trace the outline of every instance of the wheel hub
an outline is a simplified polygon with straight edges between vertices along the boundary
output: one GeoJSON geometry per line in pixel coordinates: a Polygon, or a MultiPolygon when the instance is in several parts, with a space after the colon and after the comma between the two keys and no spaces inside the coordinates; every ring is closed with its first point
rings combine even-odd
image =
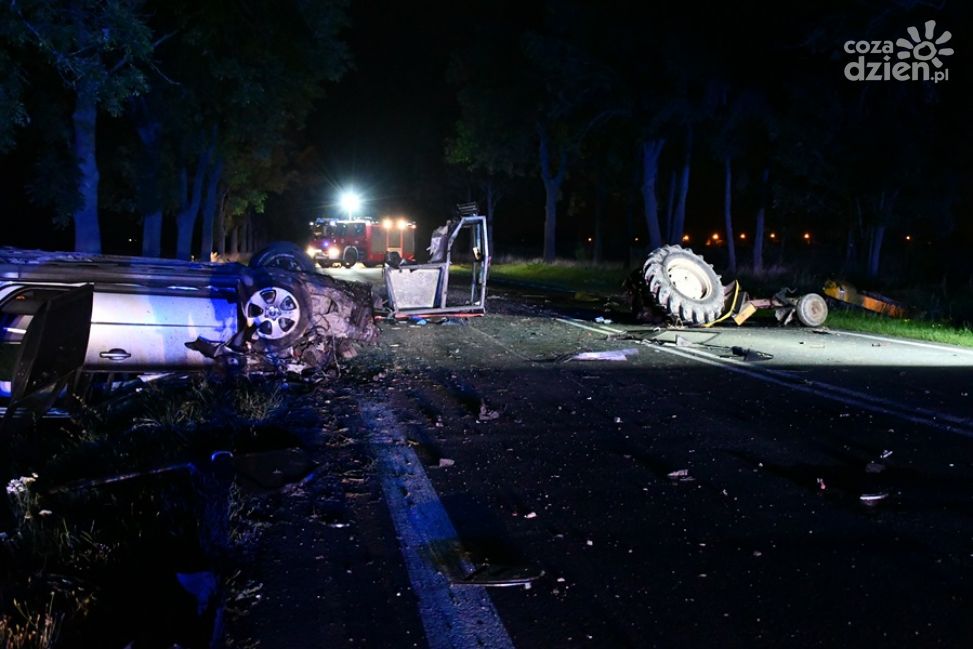
{"type": "Polygon", "coordinates": [[[244,311],[248,326],[255,326],[257,337],[268,340],[278,340],[291,333],[299,320],[300,314],[300,305],[292,293],[284,288],[272,287],[258,291],[251,295],[244,307],[244,311]]]}
{"type": "Polygon", "coordinates": [[[700,300],[706,297],[711,290],[706,277],[694,265],[681,263],[680,260],[676,260],[667,267],[667,273],[673,288],[688,298],[695,300],[700,300]]]}

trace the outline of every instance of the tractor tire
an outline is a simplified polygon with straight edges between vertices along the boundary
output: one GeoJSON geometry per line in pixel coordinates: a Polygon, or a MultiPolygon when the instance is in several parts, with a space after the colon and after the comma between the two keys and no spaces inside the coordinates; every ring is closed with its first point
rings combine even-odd
{"type": "Polygon", "coordinates": [[[271,244],[254,254],[249,261],[249,268],[277,268],[293,272],[304,272],[308,273],[315,272],[315,261],[303,250],[295,244],[288,242],[279,242],[271,244]]]}
{"type": "Polygon", "coordinates": [[[671,317],[690,325],[705,325],[718,319],[724,310],[724,293],[720,277],[704,259],[690,250],[677,245],[668,245],[651,252],[643,266],[642,275],[651,295],[659,307],[671,317]]]}
{"type": "Polygon", "coordinates": [[[253,285],[245,289],[241,286],[241,306],[245,324],[249,328],[253,328],[252,342],[257,351],[276,353],[281,353],[296,343],[306,334],[310,317],[310,300],[304,285],[294,277],[289,277],[284,273],[269,271],[256,275],[253,285]]]}
{"type": "Polygon", "coordinates": [[[828,314],[828,307],[826,301],[819,295],[814,293],[810,293],[800,297],[796,306],[796,314],[798,319],[804,326],[814,328],[822,326],[826,321],[828,314]]]}

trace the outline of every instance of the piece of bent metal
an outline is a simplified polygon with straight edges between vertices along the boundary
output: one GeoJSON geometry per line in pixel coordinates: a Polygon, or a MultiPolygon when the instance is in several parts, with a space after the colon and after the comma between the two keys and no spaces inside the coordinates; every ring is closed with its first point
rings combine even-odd
{"type": "Polygon", "coordinates": [[[485,217],[476,213],[476,206],[460,206],[460,217],[449,221],[435,230],[428,250],[431,256],[428,263],[393,268],[385,266],[384,277],[391,316],[397,319],[412,316],[454,315],[458,317],[485,315],[486,287],[490,261],[489,234],[485,217]],[[465,230],[470,231],[472,256],[472,266],[467,299],[457,304],[449,302],[450,274],[452,267],[452,252],[458,236],[465,230]]]}

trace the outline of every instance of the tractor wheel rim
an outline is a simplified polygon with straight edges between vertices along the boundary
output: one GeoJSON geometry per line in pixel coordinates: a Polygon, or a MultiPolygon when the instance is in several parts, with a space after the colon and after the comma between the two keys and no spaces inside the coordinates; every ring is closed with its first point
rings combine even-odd
{"type": "Polygon", "coordinates": [[[695,263],[684,263],[680,260],[673,260],[668,266],[666,272],[674,289],[686,297],[693,300],[701,300],[708,296],[712,290],[708,278],[695,263]]]}

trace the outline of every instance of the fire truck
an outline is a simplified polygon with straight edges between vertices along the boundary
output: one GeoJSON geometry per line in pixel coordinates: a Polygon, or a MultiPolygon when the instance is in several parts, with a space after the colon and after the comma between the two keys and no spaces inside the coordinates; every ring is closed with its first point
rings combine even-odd
{"type": "Polygon", "coordinates": [[[415,223],[402,218],[384,218],[380,220],[367,218],[347,219],[319,218],[311,224],[311,239],[306,250],[307,254],[322,267],[340,265],[350,268],[360,261],[368,268],[386,263],[394,267],[404,262],[415,262],[415,223]]]}

